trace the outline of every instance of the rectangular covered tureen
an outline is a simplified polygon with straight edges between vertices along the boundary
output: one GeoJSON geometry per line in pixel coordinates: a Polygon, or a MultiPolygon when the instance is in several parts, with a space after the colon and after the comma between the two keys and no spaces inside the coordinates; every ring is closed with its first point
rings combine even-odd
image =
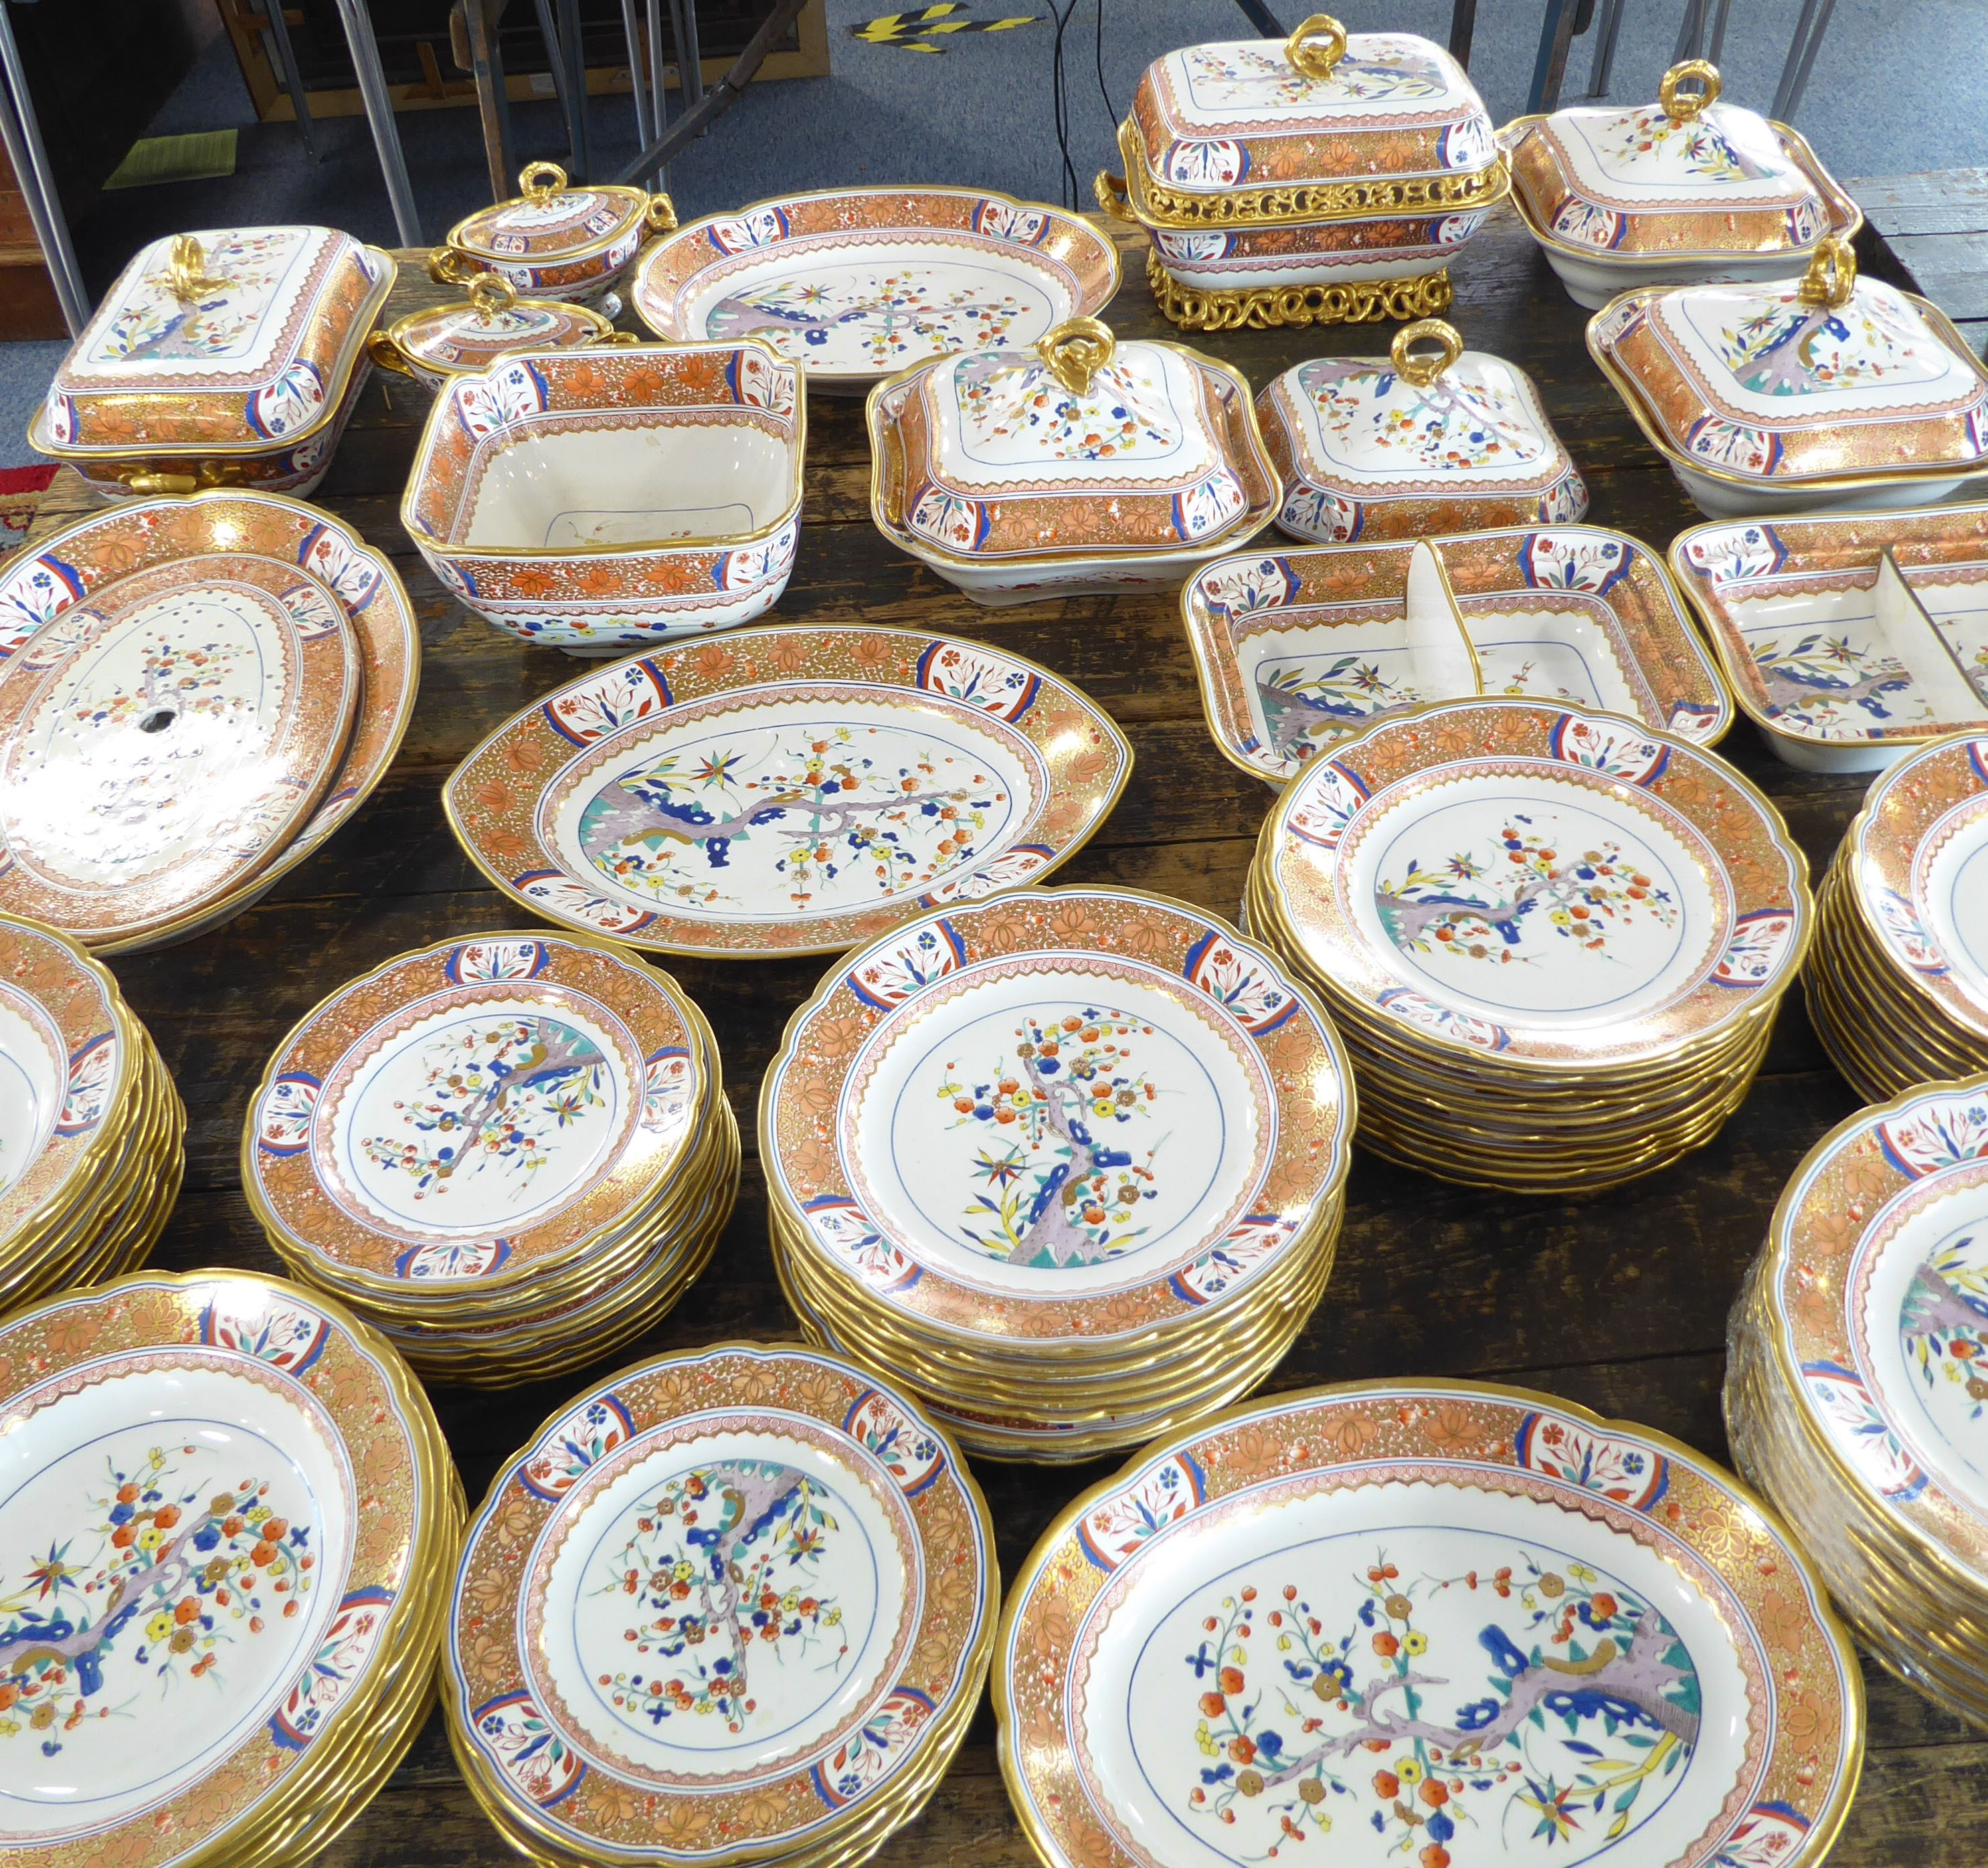
{"type": "Polygon", "coordinates": [[[32,447],[76,467],[98,491],[113,495],[183,491],[222,483],[308,494],[322,478],[370,367],[365,342],[397,271],[390,256],[326,227],[281,226],[218,230],[161,238],[142,248],[123,271],[59,367],[29,430],[32,447]]]}
{"type": "Polygon", "coordinates": [[[1174,343],[1115,341],[1096,319],[1076,319],[1056,327],[1032,348],[962,353],[919,365],[880,384],[868,399],[873,517],[888,539],[981,602],[999,604],[1114,588],[1178,584],[1195,566],[1254,536],[1276,509],[1277,481],[1253,415],[1248,383],[1226,365],[1174,343]]]}
{"type": "Polygon", "coordinates": [[[1923,299],[1857,275],[1847,243],[1825,238],[1801,282],[1775,285],[1712,285],[1622,293],[1588,323],[1590,353],[1692,498],[1709,518],[1743,517],[1827,507],[1853,509],[1921,504],[1941,498],[1988,467],[1988,372],[1943,313],[1923,299]]]}
{"type": "Polygon", "coordinates": [[[1451,302],[1447,262],[1508,189],[1508,171],[1480,97],[1459,65],[1434,42],[1408,33],[1347,35],[1337,21],[1320,14],[1303,22],[1282,47],[1261,39],[1195,46],[1165,55],[1146,69],[1119,137],[1125,176],[1100,175],[1098,198],[1107,211],[1144,225],[1153,237],[1148,275],[1162,312],[1178,323],[1201,329],[1435,316],[1451,302]]]}

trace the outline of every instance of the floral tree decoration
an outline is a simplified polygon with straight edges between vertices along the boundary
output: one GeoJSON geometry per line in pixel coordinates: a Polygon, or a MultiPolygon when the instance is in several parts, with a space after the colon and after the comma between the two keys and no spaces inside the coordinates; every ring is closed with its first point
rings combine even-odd
{"type": "Polygon", "coordinates": [[[926,750],[898,765],[861,753],[851,729],[835,727],[761,760],[733,751],[667,757],[607,786],[582,812],[579,839],[587,859],[611,881],[658,900],[712,907],[733,902],[724,878],[735,846],[770,839],[777,852],[771,865],[798,909],[810,907],[833,884],[887,895],[928,887],[974,860],[990,813],[1008,804],[1006,785],[954,756],[926,750]]]}
{"type": "Polygon", "coordinates": [[[1702,1709],[1696,1674],[1682,1641],[1655,1610],[1581,1562],[1552,1568],[1516,1549],[1510,1564],[1454,1578],[1408,1579],[1381,1550],[1357,1582],[1358,1608],[1340,1626],[1314,1608],[1299,1583],[1223,1594],[1185,1664],[1192,1675],[1196,1745],[1205,1762],[1186,1799],[1192,1818],[1247,1828],[1241,1852],[1270,1857],[1345,1822],[1368,1825],[1392,1854],[1426,1868],[1537,1850],[1545,1860],[1614,1841],[1655,1811],[1696,1745],[1702,1709]],[[1488,1616],[1472,1649],[1439,1652],[1421,1621],[1433,1599],[1459,1590],[1484,1597],[1488,1616]],[[1465,1698],[1479,1667],[1482,1692],[1465,1698]]]}
{"type": "Polygon", "coordinates": [[[1336,657],[1315,671],[1302,664],[1267,664],[1256,673],[1256,684],[1271,750],[1283,759],[1303,759],[1314,752],[1313,737],[1324,731],[1336,738],[1349,723],[1366,721],[1380,714],[1416,704],[1428,698],[1411,686],[1388,680],[1371,660],[1350,654],[1336,657]]]}
{"type": "Polygon", "coordinates": [[[83,1721],[131,1714],[140,1696],[198,1718],[211,1708],[208,1697],[187,1698],[193,1682],[219,1678],[233,1644],[262,1634],[272,1620],[295,1617],[312,1592],[315,1563],[308,1527],[282,1517],[268,1503],[269,1483],[251,1478],[223,1485],[199,1468],[199,1450],[154,1448],[130,1468],[106,1462],[104,1496],[90,1498],[82,1527],[53,1528],[45,1552],[31,1561],[19,1585],[0,1605],[0,1741],[30,1737],[52,1758],[83,1721]]]}
{"type": "Polygon", "coordinates": [[[758,1709],[753,1674],[770,1661],[783,1667],[801,1661],[827,1674],[837,1670],[850,1650],[840,1606],[815,1586],[825,1545],[839,1529],[826,1488],[803,1473],[773,1461],[715,1462],[668,1480],[637,1514],[634,1531],[610,1560],[610,1574],[597,1593],[624,1597],[637,1616],[623,1633],[634,1657],[627,1669],[599,1677],[617,1708],[661,1729],[672,1718],[718,1718],[735,1734],[758,1709]]]}
{"type": "Polygon", "coordinates": [[[1922,701],[1909,717],[1901,711],[1911,696],[1912,674],[1901,660],[1854,643],[1849,637],[1814,630],[1786,647],[1778,640],[1754,643],[1750,648],[1755,667],[1763,684],[1769,715],[1810,731],[1869,732],[1879,723],[1922,717],[1926,711],[1922,701]]]}
{"type": "Polygon", "coordinates": [[[1543,925],[1584,950],[1607,954],[1614,936],[1641,920],[1664,929],[1675,926],[1680,910],[1671,893],[1625,857],[1619,845],[1611,841],[1574,853],[1563,853],[1525,815],[1516,813],[1499,832],[1499,849],[1493,857],[1467,849],[1432,869],[1411,858],[1399,882],[1382,879],[1375,887],[1375,904],[1383,928],[1399,949],[1428,954],[1445,951],[1472,961],[1508,964],[1538,958],[1519,951],[1528,927],[1543,925]]]}
{"type": "Polygon", "coordinates": [[[950,1062],[936,1095],[955,1112],[954,1129],[984,1127],[989,1135],[972,1170],[982,1186],[967,1209],[965,1236],[986,1255],[1016,1265],[1057,1268],[1096,1263],[1126,1251],[1145,1229],[1137,1223],[1141,1204],[1157,1197],[1156,1157],[1166,1137],[1156,1138],[1141,1157],[1107,1139],[1148,1119],[1159,1091],[1134,1065],[1135,1040],[1152,1036],[1152,1028],[1121,1012],[1086,1006],[1083,1011],[1029,1015],[1016,1030],[1014,1042],[986,1081],[964,1081],[950,1062]]]}
{"type": "Polygon", "coordinates": [[[424,1055],[420,1093],[393,1103],[404,1132],[367,1136],[360,1143],[364,1154],[378,1169],[408,1176],[415,1201],[441,1196],[453,1186],[485,1174],[507,1177],[514,1197],[521,1196],[553,1157],[549,1143],[590,1111],[608,1107],[607,1058],[590,1037],[560,1021],[544,1016],[505,1017],[437,1039],[424,1055]]]}
{"type": "Polygon", "coordinates": [[[1959,1385],[1973,1404],[1966,1417],[1979,1420],[1988,1398],[1988,1268],[1983,1268],[1975,1238],[1970,1234],[1939,1248],[1915,1272],[1902,1301],[1900,1324],[1909,1363],[1915,1365],[1929,1389],[1942,1382],[1959,1385]]]}

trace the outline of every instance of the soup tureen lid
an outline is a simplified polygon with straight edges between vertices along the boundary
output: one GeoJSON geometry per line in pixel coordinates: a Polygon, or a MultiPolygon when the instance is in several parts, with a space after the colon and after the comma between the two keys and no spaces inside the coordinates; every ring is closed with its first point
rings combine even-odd
{"type": "Polygon", "coordinates": [[[300,441],[333,421],[397,270],[390,256],[330,228],[293,225],[229,228],[161,238],[143,248],[125,269],[58,369],[46,394],[42,429],[50,453],[259,454],[300,441]]]}
{"type": "Polygon", "coordinates": [[[404,372],[411,364],[436,377],[475,372],[520,350],[573,348],[615,339],[611,321],[585,306],[556,299],[521,297],[509,281],[499,272],[478,272],[468,284],[465,299],[418,309],[372,336],[368,346],[374,361],[383,367],[404,372]]]}
{"type": "Polygon", "coordinates": [[[587,184],[570,185],[565,170],[551,162],[533,162],[520,172],[520,195],[478,210],[455,225],[445,246],[488,265],[582,259],[612,246],[637,225],[645,221],[652,231],[668,231],[677,225],[669,197],[630,187],[587,184]]]}

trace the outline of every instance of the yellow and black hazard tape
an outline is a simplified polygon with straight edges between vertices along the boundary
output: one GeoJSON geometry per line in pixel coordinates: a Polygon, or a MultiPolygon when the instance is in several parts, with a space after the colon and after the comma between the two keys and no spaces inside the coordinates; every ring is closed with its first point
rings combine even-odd
{"type": "Polygon", "coordinates": [[[884,15],[850,26],[850,36],[867,42],[936,55],[945,49],[932,41],[934,35],[1007,31],[1037,22],[1040,15],[1033,15],[979,21],[965,15],[960,0],[939,0],[937,3],[915,11],[884,15]]]}

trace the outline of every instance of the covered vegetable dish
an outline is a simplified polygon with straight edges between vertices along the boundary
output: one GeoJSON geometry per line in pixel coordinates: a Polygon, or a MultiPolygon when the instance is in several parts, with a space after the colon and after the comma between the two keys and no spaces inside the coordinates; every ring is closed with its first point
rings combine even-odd
{"type": "Polygon", "coordinates": [[[1581,519],[1588,507],[1586,485],[1552,427],[1529,376],[1496,357],[1465,350],[1460,334],[1445,321],[1428,319],[1396,333],[1388,358],[1314,359],[1293,366],[1266,386],[1256,400],[1257,415],[1282,485],[1278,525],[1293,536],[1321,544],[1401,538],[1529,522],[1564,523],[1581,519]]]}
{"type": "Polygon", "coordinates": [[[1588,323],[1588,350],[1699,509],[1714,519],[1832,507],[1848,509],[1925,504],[1988,468],[1988,371],[1945,316],[1925,299],[1858,276],[1848,243],[1825,238],[1799,283],[1696,286],[1622,293],[1588,323]]]}
{"type": "Polygon", "coordinates": [[[868,398],[873,517],[888,539],[982,603],[1027,602],[1036,596],[1179,583],[1192,567],[1254,536],[1275,511],[1277,481],[1253,413],[1247,382],[1225,363],[1163,341],[1118,343],[1100,322],[1081,317],[1056,326],[1032,347],[965,352],[915,367],[878,385],[868,398]]]}
{"type": "Polygon", "coordinates": [[[410,377],[438,390],[455,377],[480,370],[502,358],[524,350],[581,347],[590,344],[637,342],[634,336],[616,332],[608,318],[587,306],[560,300],[521,298],[508,279],[496,273],[479,273],[469,282],[464,299],[418,309],[370,336],[368,351],[377,366],[410,377]]]}
{"type": "Polygon", "coordinates": [[[1663,77],[1658,103],[1626,110],[1585,107],[1518,119],[1498,133],[1511,159],[1513,203],[1576,302],[1592,310],[1625,288],[1720,281],[1757,281],[1799,276],[1822,239],[1853,238],[1863,217],[1794,130],[1722,101],[1719,73],[1705,60],[1675,65],[1663,77]]]}
{"type": "Polygon", "coordinates": [[[634,187],[604,184],[570,185],[566,171],[554,163],[530,163],[519,174],[520,195],[474,212],[455,226],[431,260],[431,272],[440,282],[464,284],[478,271],[495,272],[522,293],[583,302],[604,296],[612,289],[649,233],[669,232],[678,223],[668,196],[634,187]]]}
{"type": "Polygon", "coordinates": [[[184,492],[224,482],[306,494],[321,479],[369,368],[365,340],[397,274],[391,257],[332,228],[302,225],[232,228],[171,236],[150,242],[131,260],[58,368],[28,434],[36,450],[75,466],[98,491],[113,495],[184,492]]]}
{"type": "Polygon", "coordinates": [[[1153,238],[1147,272],[1161,309],[1173,321],[1200,329],[1425,316],[1443,311],[1452,298],[1446,263],[1508,190],[1509,173],[1480,97],[1459,65],[1434,42],[1408,33],[1347,35],[1338,22],[1321,14],[1305,20],[1283,46],[1248,40],[1192,46],[1167,54],[1146,69],[1118,137],[1126,174],[1098,177],[1098,198],[1108,211],[1145,225],[1153,238]]]}

